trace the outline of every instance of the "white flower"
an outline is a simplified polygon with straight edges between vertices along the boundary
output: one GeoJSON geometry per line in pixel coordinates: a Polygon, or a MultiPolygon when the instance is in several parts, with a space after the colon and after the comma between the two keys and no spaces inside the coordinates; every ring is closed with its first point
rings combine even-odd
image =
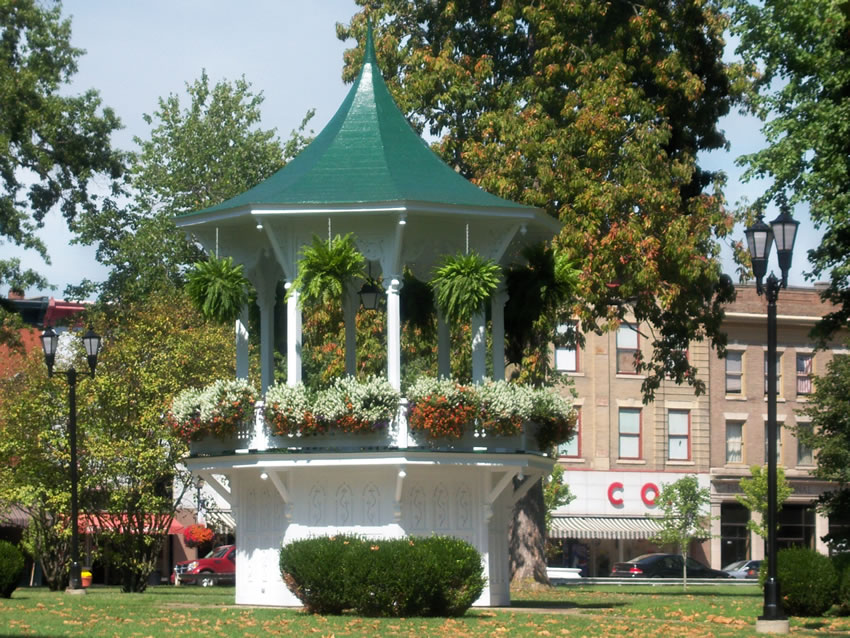
{"type": "Polygon", "coordinates": [[[55,353],[55,366],[60,370],[67,370],[75,366],[80,357],[82,348],[80,341],[74,333],[70,331],[64,331],[58,335],[58,341],[55,353]]]}

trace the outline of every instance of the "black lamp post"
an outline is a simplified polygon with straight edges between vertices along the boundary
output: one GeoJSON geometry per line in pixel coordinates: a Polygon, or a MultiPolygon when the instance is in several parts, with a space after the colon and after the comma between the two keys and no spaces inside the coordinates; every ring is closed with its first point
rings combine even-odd
{"type": "MultiPolygon", "coordinates": [[[[65,372],[69,388],[69,427],[71,488],[72,562],[70,572],[69,590],[76,591],[83,591],[81,577],[81,568],[79,562],[78,505],[78,481],[79,483],[77,455],[76,408],[76,394],[77,372],[72,364],[65,372]]],[[[58,343],[58,336],[51,327],[47,327],[41,336],[41,340],[48,372],[48,378],[52,377],[56,351],[58,343]]],[[[84,334],[82,338],[90,371],[89,376],[94,377],[101,338],[89,327],[88,331],[84,334]]]]}
{"type": "Polygon", "coordinates": [[[745,231],[759,295],[765,294],[768,302],[767,403],[768,448],[767,453],[768,481],[767,547],[768,572],[764,590],[763,614],[758,620],[771,621],[787,621],[781,606],[780,587],[777,578],[777,549],[776,544],[777,520],[777,428],[776,409],[777,387],[776,353],[777,345],[776,306],[780,288],[786,288],[798,223],[784,208],[779,216],[768,226],[761,217],[745,231]],[[777,256],[782,275],[781,281],[771,272],[763,286],[762,281],[766,273],[771,246],[775,240],[777,247],[777,256]]]}

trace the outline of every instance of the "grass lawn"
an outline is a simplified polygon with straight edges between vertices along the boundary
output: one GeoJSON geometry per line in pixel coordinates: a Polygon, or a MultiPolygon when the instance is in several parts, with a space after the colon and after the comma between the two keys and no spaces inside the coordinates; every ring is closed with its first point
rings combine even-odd
{"type": "MultiPolygon", "coordinates": [[[[376,619],[351,616],[310,616],[298,610],[234,607],[234,587],[203,588],[158,586],[142,594],[122,594],[117,588],[92,587],[85,596],[74,596],[41,588],[16,590],[11,599],[0,599],[0,636],[164,637],[169,636],[369,636],[451,636],[457,638],[472,636],[573,636],[608,637],[612,636],[697,638],[754,636],[755,617],[761,612],[762,596],[758,587],[691,587],[684,593],[680,586],[631,586],[559,587],[537,592],[515,592],[511,609],[471,609],[464,617],[455,619],[376,619]]],[[[834,636],[850,634],[850,617],[828,616],[824,618],[792,618],[792,633],[799,636],[834,636]]]]}

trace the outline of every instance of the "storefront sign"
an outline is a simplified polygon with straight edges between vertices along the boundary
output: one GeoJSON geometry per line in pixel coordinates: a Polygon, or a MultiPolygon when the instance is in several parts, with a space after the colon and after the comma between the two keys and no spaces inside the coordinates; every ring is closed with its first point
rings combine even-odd
{"type": "MultiPolygon", "coordinates": [[[[659,489],[653,482],[647,482],[641,487],[640,494],[641,499],[646,506],[651,507],[655,505],[659,493],[659,489]]],[[[612,482],[608,488],[608,499],[611,504],[615,506],[622,506],[624,503],[623,494],[625,489],[623,483],[619,482],[612,482]]]]}

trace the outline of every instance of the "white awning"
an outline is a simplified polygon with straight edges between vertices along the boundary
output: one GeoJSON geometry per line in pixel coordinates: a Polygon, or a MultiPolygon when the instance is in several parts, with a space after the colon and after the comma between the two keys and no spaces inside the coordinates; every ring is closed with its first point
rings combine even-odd
{"type": "Polygon", "coordinates": [[[204,511],[203,515],[206,523],[209,527],[219,532],[230,533],[235,533],[236,522],[232,512],[228,510],[209,509],[204,511]]]}
{"type": "Polygon", "coordinates": [[[554,515],[551,520],[550,538],[571,539],[649,539],[655,536],[661,529],[660,523],[656,520],[644,517],[560,516],[554,515]]]}

